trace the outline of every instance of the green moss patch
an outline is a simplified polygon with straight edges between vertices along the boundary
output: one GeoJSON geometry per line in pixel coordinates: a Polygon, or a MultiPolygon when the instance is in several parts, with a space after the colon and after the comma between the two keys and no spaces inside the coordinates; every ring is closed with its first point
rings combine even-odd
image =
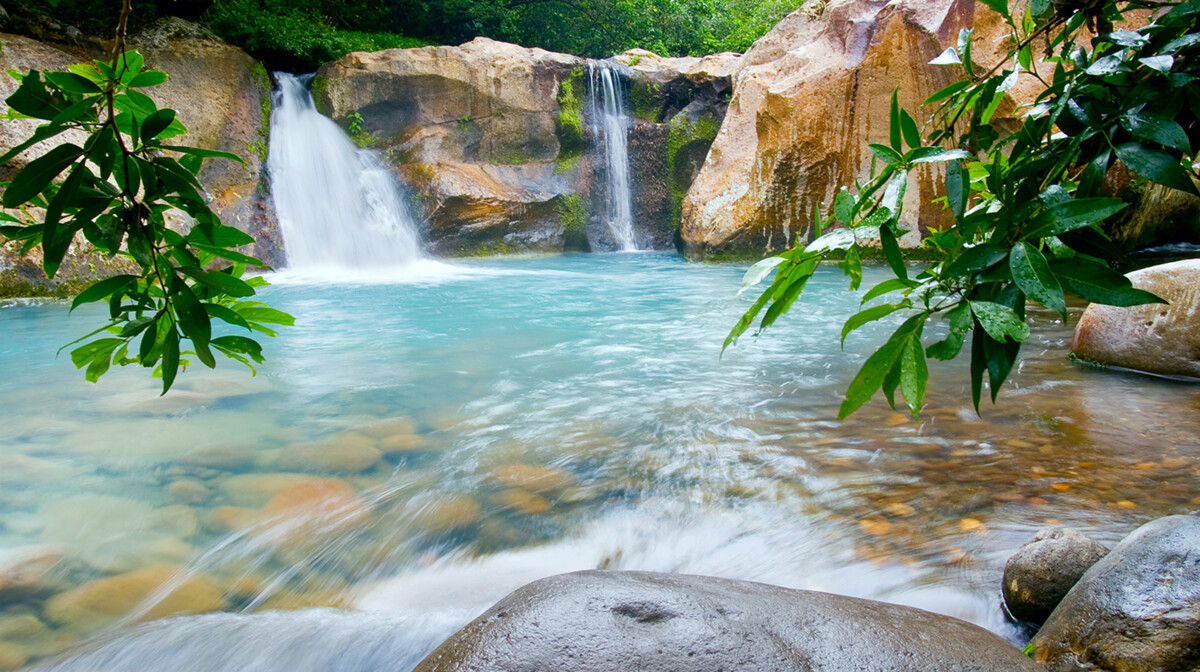
{"type": "Polygon", "coordinates": [[[577,67],[561,82],[557,98],[560,108],[556,132],[560,145],[560,159],[582,155],[588,149],[584,126],[585,92],[583,68],[577,67]]]}

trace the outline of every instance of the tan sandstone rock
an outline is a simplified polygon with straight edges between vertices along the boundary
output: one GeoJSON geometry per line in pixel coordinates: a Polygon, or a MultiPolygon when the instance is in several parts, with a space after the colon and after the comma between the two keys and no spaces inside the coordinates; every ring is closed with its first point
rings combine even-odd
{"type": "MultiPolygon", "coordinates": [[[[897,0],[884,4],[862,0],[833,0],[818,19],[798,11],[787,17],[737,61],[734,74],[735,92],[726,117],[705,164],[683,203],[682,236],[687,254],[698,256],[722,253],[759,255],[786,247],[796,236],[807,237],[813,205],[826,208],[840,187],[867,178],[873,158],[866,145],[888,138],[890,96],[898,85],[901,106],[914,111],[926,97],[957,79],[957,71],[924,65],[956,40],[960,28],[972,26],[978,4],[970,0],[897,0]]],[[[944,178],[938,168],[919,169],[910,180],[903,222],[918,232],[940,227],[951,222],[941,205],[931,202],[942,194],[944,178]]],[[[914,244],[918,233],[911,233],[904,242],[914,244]]]]}
{"type": "Polygon", "coordinates": [[[1086,309],[1076,328],[1072,350],[1075,355],[1088,361],[1161,375],[1200,378],[1200,260],[1193,259],[1159,265],[1127,274],[1134,286],[1152,293],[1168,301],[1169,305],[1158,304],[1124,307],[1093,304],[1086,309]]]}
{"type": "Polygon", "coordinates": [[[52,597],[45,605],[45,616],[63,627],[84,630],[96,630],[140,608],[145,610],[138,620],[151,620],[170,615],[189,613],[203,613],[222,609],[227,606],[220,589],[207,577],[197,574],[185,574],[183,568],[161,565],[96,580],[52,597]],[[170,590],[166,595],[152,603],[141,604],[158,589],[169,584],[170,590]]]}

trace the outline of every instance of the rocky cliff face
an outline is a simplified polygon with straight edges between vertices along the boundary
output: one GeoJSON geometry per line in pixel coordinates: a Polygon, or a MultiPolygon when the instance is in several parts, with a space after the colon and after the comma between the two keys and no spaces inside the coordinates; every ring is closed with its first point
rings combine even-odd
{"type": "MultiPolygon", "coordinates": [[[[924,67],[975,20],[976,3],[971,0],[896,0],[889,3],[867,0],[833,0],[819,17],[796,11],[755,44],[736,65],[733,74],[735,89],[728,113],[704,165],[683,204],[682,239],[689,256],[721,254],[758,255],[787,247],[797,236],[808,237],[813,206],[825,208],[839,187],[867,178],[873,161],[866,145],[887,137],[891,94],[897,86],[901,105],[913,110],[932,93],[952,82],[956,73],[945,68],[924,67]]],[[[931,203],[941,195],[943,179],[936,168],[919,170],[910,183],[905,207],[913,237],[949,222],[941,206],[931,203]]]]}
{"type": "MultiPolygon", "coordinates": [[[[604,168],[590,158],[597,139],[589,113],[588,63],[578,58],[479,38],[458,47],[437,47],[352,54],[319,70],[313,84],[316,105],[354,135],[357,142],[383,152],[411,192],[418,217],[426,223],[425,247],[436,254],[463,255],[498,252],[609,249],[614,245],[600,217],[604,168]]],[[[690,106],[687,118],[704,119],[713,136],[725,111],[715,103],[731,84],[721,67],[736,57],[728,54],[704,59],[663,59],[643,50],[618,57],[635,120],[630,136],[636,234],[641,247],[673,247],[677,205],[694,175],[680,169],[686,183],[674,190],[665,187],[673,163],[696,165],[694,137],[679,141],[683,152],[672,152],[671,122],[690,106]]]]}
{"type": "MultiPolygon", "coordinates": [[[[225,222],[252,233],[260,243],[247,250],[273,265],[281,265],[285,259],[262,174],[270,106],[270,83],[264,68],[239,49],[218,41],[193,24],[172,19],[130,40],[130,46],[144,53],[148,67],[165,70],[171,75],[169,82],[146,91],[160,107],[172,107],[190,132],[180,140],[186,144],[229,151],[242,157],[246,164],[209,158],[199,178],[213,197],[213,207],[225,222]]],[[[47,281],[36,256],[20,257],[10,242],[0,253],[0,295],[50,293],[63,284],[63,291],[75,291],[95,279],[127,269],[122,260],[109,261],[89,252],[82,237],[73,247],[54,281],[47,281]]],[[[104,56],[86,51],[70,52],[20,36],[1,34],[0,70],[63,69],[72,64],[104,56]]],[[[31,119],[0,122],[0,153],[27,138],[39,124],[31,119]]],[[[0,172],[0,179],[9,179],[19,167],[50,150],[53,140],[31,147],[0,172]]],[[[0,73],[0,101],[17,89],[17,81],[0,73]]],[[[8,108],[0,102],[1,114],[8,108]]]]}

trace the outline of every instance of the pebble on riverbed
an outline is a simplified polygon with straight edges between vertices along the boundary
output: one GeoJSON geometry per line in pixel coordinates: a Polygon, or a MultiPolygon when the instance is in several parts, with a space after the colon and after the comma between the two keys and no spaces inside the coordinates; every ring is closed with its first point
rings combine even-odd
{"type": "Polygon", "coordinates": [[[1090,567],[1106,555],[1108,551],[1106,547],[1074,529],[1052,526],[1040,530],[1006,562],[1003,578],[1003,591],[1005,603],[1011,616],[1017,620],[1039,625],[1044,622],[1055,608],[1090,567]]]}

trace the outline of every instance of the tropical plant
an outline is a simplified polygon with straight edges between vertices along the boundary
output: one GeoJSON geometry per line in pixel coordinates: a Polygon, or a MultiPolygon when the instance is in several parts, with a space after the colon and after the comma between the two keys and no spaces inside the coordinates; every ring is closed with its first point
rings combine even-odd
{"type": "Polygon", "coordinates": [[[0,235],[19,244],[22,255],[40,246],[44,273],[53,279],[78,234],[101,254],[132,260],[141,271],[137,274],[121,274],[97,282],[74,298],[72,308],[101,300],[109,305],[109,321],[72,344],[71,359],[93,383],[114,364],[154,367],[166,393],[191,355],[210,368],[216,365],[216,352],[247,365],[263,361],[261,344],[245,335],[214,335],[213,318],[246,331],[274,335],[271,325],[292,325],[293,317],[251,299],[266,282],[262,277],[242,279],[247,266],[264,267],[263,262],[234,249],[255,242],[246,234],[221,222],[208,206],[205,191],[196,176],[206,157],[241,161],[235,154],[168,143],[187,132],[172,109],[160,109],[141,89],[162,84],[169,78],[165,72],[145,69],[142,55],[124,49],[123,36],[130,5],[126,0],[113,59],[71,66],[65,71],[10,72],[21,84],[7,100],[9,117],[43,120],[32,136],[0,157],[5,164],[33,145],[75,130],[87,134],[81,145],[66,139],[25,165],[4,188],[0,235]],[[171,210],[183,211],[195,221],[186,234],[168,227],[165,219],[171,210]]]}
{"type": "Polygon", "coordinates": [[[815,240],[755,264],[745,276],[743,287],[755,286],[774,273],[773,280],[728,335],[727,348],[759,318],[758,332],[770,326],[796,302],[819,263],[834,251],[845,256],[839,264],[856,290],[862,277],[861,252],[865,244],[880,247],[893,276],[863,294],[862,305],[887,297],[848,319],[841,340],[861,326],[897,313],[907,318],[867,360],[849,386],[838,416],[844,419],[882,389],[893,409],[898,388],[914,416],[921,410],[928,378],[927,358],[953,360],[969,340],[972,396],[978,411],[986,373],[993,402],[1030,334],[1024,313],[1029,299],[1067,318],[1065,294],[1093,302],[1124,306],[1163,301],[1136,288],[1114,268],[1125,256],[1097,226],[1127,205],[1102,191],[1105,177],[1119,162],[1145,181],[1196,194],[1196,150],[1200,145],[1200,29],[1200,0],[1071,3],[1031,0],[1008,7],[1005,0],[981,0],[1005,18],[1014,40],[1006,58],[985,72],[971,61],[972,31],[968,29],[932,64],[961,69],[963,78],[930,96],[925,105],[937,104],[922,134],[914,117],[892,100],[888,143],[869,145],[881,168],[864,183],[838,193],[827,216],[813,212],[815,240]],[[940,260],[912,274],[900,249],[902,205],[911,169],[931,161],[946,164],[945,205],[954,215],[953,226],[929,234],[921,243],[940,260]],[[1021,77],[1038,78],[1045,90],[1020,114],[1015,131],[1006,133],[997,122],[1007,94],[1021,77]],[[1136,8],[1156,10],[1159,16],[1141,29],[1112,29],[1124,11],[1136,8]],[[946,323],[944,338],[926,346],[925,327],[939,313],[946,323]],[[1084,29],[1090,27],[1096,36],[1086,42],[1084,29]],[[820,235],[836,223],[844,227],[820,235]]]}

